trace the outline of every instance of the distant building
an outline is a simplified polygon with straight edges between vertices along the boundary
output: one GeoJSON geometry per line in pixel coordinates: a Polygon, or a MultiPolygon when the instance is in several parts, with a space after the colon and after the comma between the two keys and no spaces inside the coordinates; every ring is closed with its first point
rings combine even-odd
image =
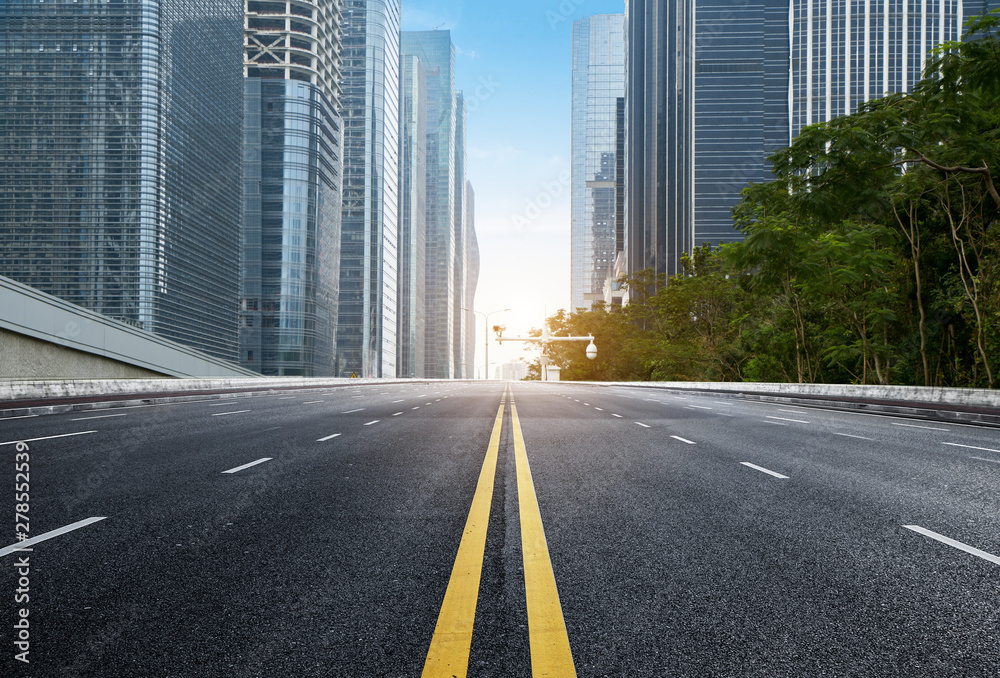
{"type": "Polygon", "coordinates": [[[427,81],[423,65],[417,56],[403,54],[401,62],[401,98],[399,232],[399,277],[397,330],[397,376],[420,378],[425,377],[425,327],[426,227],[427,137],[427,81]]]}
{"type": "Polygon", "coordinates": [[[572,97],[572,183],[571,290],[573,308],[588,307],[603,298],[603,286],[616,255],[616,229],[618,206],[618,103],[625,93],[625,16],[617,14],[587,17],[573,22],[572,97]]]}
{"type": "Polygon", "coordinates": [[[404,55],[417,57],[424,66],[427,86],[427,163],[426,202],[425,357],[424,375],[428,378],[454,378],[460,357],[456,357],[455,344],[456,318],[463,314],[456,305],[456,258],[461,226],[456,229],[456,135],[455,50],[449,31],[402,32],[401,50],[404,55]]]}
{"type": "Polygon", "coordinates": [[[465,181],[466,207],[466,252],[467,270],[465,279],[464,308],[471,309],[464,314],[466,320],[464,335],[464,345],[466,370],[466,378],[475,378],[475,359],[477,344],[477,328],[476,315],[470,310],[475,308],[475,297],[479,279],[481,262],[479,246],[475,228],[475,193],[471,182],[465,181]]]}
{"type": "Polygon", "coordinates": [[[0,274],[70,302],[234,363],[238,361],[239,256],[242,203],[242,151],[244,6],[240,0],[162,0],[156,3],[48,2],[9,0],[0,4],[0,96],[0,165],[0,274]]]}
{"type": "Polygon", "coordinates": [[[400,0],[343,0],[342,114],[344,126],[344,162],[341,260],[337,339],[337,369],[340,376],[396,377],[397,339],[399,128],[400,0]]]}
{"type": "Polygon", "coordinates": [[[528,371],[528,365],[522,361],[500,364],[495,368],[495,378],[505,380],[513,380],[517,381],[522,380],[527,377],[528,371]]]}
{"type": "Polygon", "coordinates": [[[241,302],[241,365],[264,374],[278,376],[334,376],[341,240],[342,123],[337,112],[340,102],[341,0],[252,1],[247,2],[247,29],[245,99],[243,296],[241,302]]]}

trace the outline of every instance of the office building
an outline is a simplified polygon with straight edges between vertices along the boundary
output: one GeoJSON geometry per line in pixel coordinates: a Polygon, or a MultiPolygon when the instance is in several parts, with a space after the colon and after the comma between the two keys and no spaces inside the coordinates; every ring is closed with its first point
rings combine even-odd
{"type": "Polygon", "coordinates": [[[588,307],[604,298],[604,284],[615,257],[616,216],[618,209],[618,103],[625,93],[625,15],[595,15],[574,21],[572,43],[572,166],[571,291],[573,308],[588,307]]]}
{"type": "Polygon", "coordinates": [[[470,379],[475,377],[475,357],[477,345],[477,327],[476,316],[472,311],[475,307],[475,298],[479,280],[481,260],[479,246],[475,228],[475,194],[471,181],[465,181],[466,207],[466,251],[467,269],[466,267],[464,308],[469,309],[464,315],[466,322],[464,332],[464,342],[466,377],[470,379]]]}
{"type": "Polygon", "coordinates": [[[231,362],[237,362],[242,196],[243,41],[244,7],[238,0],[163,0],[159,2],[46,2],[10,0],[0,4],[0,98],[0,164],[0,274],[81,306],[231,362]]]}
{"type": "Polygon", "coordinates": [[[400,0],[343,0],[343,37],[341,113],[344,127],[343,155],[344,159],[341,262],[337,338],[337,370],[340,376],[395,377],[397,353],[398,224],[400,53],[400,0]]]}
{"type": "Polygon", "coordinates": [[[456,133],[455,50],[449,31],[410,31],[402,33],[401,48],[403,54],[417,57],[424,66],[427,87],[426,186],[425,192],[426,210],[425,343],[425,378],[454,378],[456,361],[454,328],[459,310],[455,289],[457,236],[455,219],[456,203],[456,133]]]}
{"type": "Polygon", "coordinates": [[[341,238],[342,124],[337,113],[340,91],[341,13],[340,0],[247,1],[247,38],[245,61],[243,291],[240,310],[240,364],[269,376],[334,376],[341,238]]]}
{"type": "Polygon", "coordinates": [[[670,275],[680,272],[680,257],[696,246],[739,239],[730,214],[746,184],[771,179],[767,156],[790,143],[805,125],[852,113],[860,104],[888,93],[908,91],[918,80],[928,52],[944,41],[959,39],[963,22],[998,5],[994,0],[962,3],[943,0],[856,3],[843,0],[752,0],[746,4],[714,0],[629,0],[627,7],[626,179],[625,207],[627,271],[632,274],[646,268],[670,275]]]}
{"type": "Polygon", "coordinates": [[[397,326],[397,377],[424,378],[425,324],[426,223],[427,141],[427,83],[423,65],[415,55],[403,55],[401,59],[400,133],[399,260],[399,278],[397,326]]]}
{"type": "Polygon", "coordinates": [[[466,146],[466,107],[463,93],[460,91],[455,94],[456,132],[454,145],[455,159],[454,214],[455,242],[453,302],[454,314],[452,337],[454,361],[453,376],[458,379],[469,378],[475,366],[467,364],[466,340],[469,327],[470,314],[460,309],[474,307],[466,305],[466,291],[469,261],[470,237],[467,209],[466,170],[467,155],[466,146]]]}

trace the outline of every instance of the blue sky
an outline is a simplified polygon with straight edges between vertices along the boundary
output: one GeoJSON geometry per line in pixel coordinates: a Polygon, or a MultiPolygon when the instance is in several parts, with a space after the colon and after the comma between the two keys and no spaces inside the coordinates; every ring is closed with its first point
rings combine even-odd
{"type": "MultiPolygon", "coordinates": [[[[468,107],[468,174],[476,193],[476,224],[482,259],[475,309],[486,312],[513,306],[513,312],[492,316],[489,324],[505,323],[511,336],[541,325],[544,317],[570,305],[570,201],[568,180],[570,167],[570,85],[572,21],[583,16],[624,12],[624,0],[516,0],[507,2],[444,0],[402,0],[403,30],[450,29],[456,48],[456,87],[464,91],[468,107]]],[[[491,339],[490,364],[530,356],[517,344],[496,345],[491,339]]],[[[477,315],[478,335],[477,371],[483,370],[482,317],[477,315]]]]}

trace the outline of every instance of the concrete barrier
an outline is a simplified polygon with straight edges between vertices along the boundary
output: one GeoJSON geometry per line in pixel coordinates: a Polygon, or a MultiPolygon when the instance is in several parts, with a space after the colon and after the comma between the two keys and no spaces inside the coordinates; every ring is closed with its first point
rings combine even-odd
{"type": "Polygon", "coordinates": [[[0,418],[120,407],[134,405],[209,398],[232,394],[257,395],[293,390],[318,390],[359,385],[386,385],[398,383],[430,383],[437,380],[388,379],[260,378],[202,379],[137,379],[115,380],[28,380],[0,381],[0,418]]]}
{"type": "Polygon", "coordinates": [[[750,383],[710,382],[584,382],[594,386],[644,388],[683,392],[697,392],[753,400],[777,402],[850,411],[862,410],[874,413],[899,415],[937,421],[993,425],[1000,425],[1000,391],[984,389],[864,385],[750,383]]]}

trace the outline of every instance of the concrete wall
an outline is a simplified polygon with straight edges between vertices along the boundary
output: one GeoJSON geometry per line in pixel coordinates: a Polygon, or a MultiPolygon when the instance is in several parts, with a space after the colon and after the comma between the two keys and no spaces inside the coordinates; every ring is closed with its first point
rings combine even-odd
{"type": "Polygon", "coordinates": [[[86,379],[97,375],[111,379],[166,378],[163,374],[101,356],[77,350],[0,328],[0,375],[9,379],[86,379]]]}
{"type": "Polygon", "coordinates": [[[0,379],[11,378],[43,379],[48,378],[76,378],[111,379],[157,376],[186,377],[244,377],[259,376],[253,372],[121,322],[111,319],[4,277],[0,276],[0,343],[0,379]]]}

